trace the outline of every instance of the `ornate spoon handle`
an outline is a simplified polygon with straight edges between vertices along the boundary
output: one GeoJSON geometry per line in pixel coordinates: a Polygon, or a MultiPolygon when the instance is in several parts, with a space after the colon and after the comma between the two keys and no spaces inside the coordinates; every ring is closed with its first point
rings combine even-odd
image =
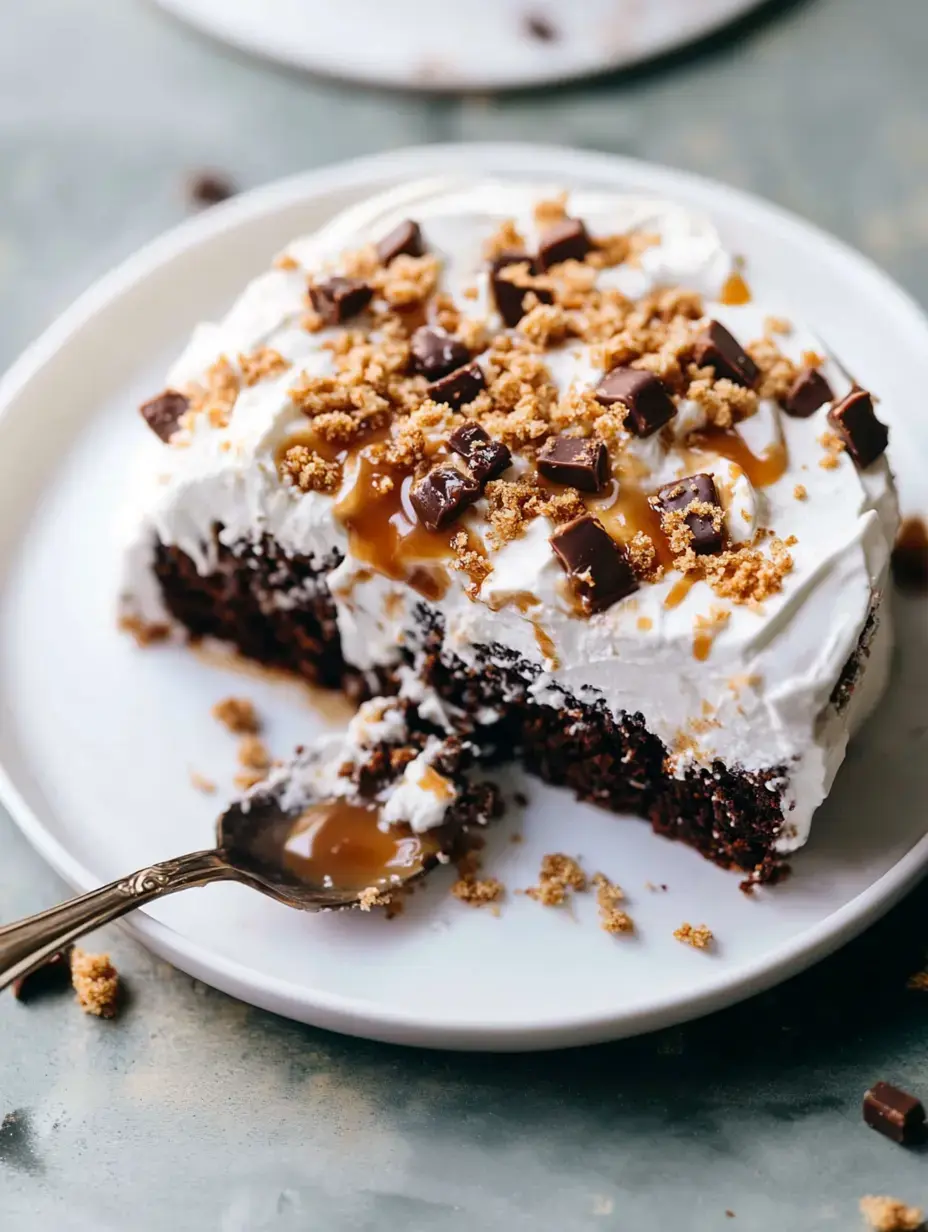
{"type": "Polygon", "coordinates": [[[237,879],[239,875],[236,869],[226,863],[218,850],[196,852],[151,866],[112,883],[20,921],[0,928],[0,991],[41,964],[62,948],[89,932],[157,898],[194,886],[201,886],[219,880],[237,879]]]}

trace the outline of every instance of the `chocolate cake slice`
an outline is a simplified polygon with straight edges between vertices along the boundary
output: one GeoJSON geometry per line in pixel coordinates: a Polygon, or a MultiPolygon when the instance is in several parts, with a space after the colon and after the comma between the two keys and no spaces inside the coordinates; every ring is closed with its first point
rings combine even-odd
{"type": "Polygon", "coordinates": [[[127,627],[222,639],[253,659],[361,697],[396,694],[436,736],[457,734],[484,760],[519,758],[534,772],[610,809],[639,814],[657,830],[761,881],[775,877],[784,856],[803,845],[855,729],[884,688],[891,635],[884,584],[897,517],[881,407],[815,347],[813,337],[748,297],[750,268],[739,275],[738,305],[725,303],[734,265],[710,223],[672,205],[592,191],[565,195],[508,181],[445,189],[414,185],[349,210],[313,236],[294,243],[250,285],[221,324],[202,326],[140,419],[154,478],[134,522],[121,609],[127,627]]]}

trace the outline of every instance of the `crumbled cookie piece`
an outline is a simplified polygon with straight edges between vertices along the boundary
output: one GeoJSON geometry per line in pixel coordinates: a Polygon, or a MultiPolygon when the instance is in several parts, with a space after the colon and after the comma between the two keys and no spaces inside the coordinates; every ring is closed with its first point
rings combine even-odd
{"type": "Polygon", "coordinates": [[[630,916],[618,905],[625,900],[625,895],[619,886],[612,882],[603,873],[596,873],[592,879],[592,883],[595,888],[601,926],[603,930],[611,934],[626,934],[634,932],[634,924],[630,916]]]}
{"type": "Polygon", "coordinates": [[[203,794],[210,795],[215,794],[217,787],[215,782],[192,769],[189,773],[191,785],[198,791],[203,794]]]}
{"type": "Polygon", "coordinates": [[[280,353],[270,347],[260,347],[248,355],[240,354],[238,360],[243,385],[250,387],[263,380],[278,376],[289,369],[291,365],[280,353]]]}
{"type": "Polygon", "coordinates": [[[587,878],[576,860],[562,853],[550,853],[543,856],[538,885],[524,890],[525,895],[534,899],[545,906],[558,906],[564,903],[570,890],[581,892],[587,889],[587,878]]]}
{"type": "Polygon", "coordinates": [[[451,893],[460,901],[470,906],[481,907],[498,902],[504,896],[505,887],[496,877],[481,878],[467,877],[461,878],[454,882],[451,888],[451,893]]]}
{"type": "Polygon", "coordinates": [[[249,699],[231,696],[214,703],[210,714],[233,734],[257,734],[261,729],[261,722],[254,705],[249,699]]]}
{"type": "Polygon", "coordinates": [[[108,954],[90,954],[79,948],[74,948],[71,958],[71,980],[77,995],[77,1000],[84,1012],[98,1017],[111,1018],[117,1013],[120,991],[119,975],[111,962],[108,954]]]}
{"type": "Polygon", "coordinates": [[[802,483],[796,484],[793,490],[793,495],[796,500],[801,501],[805,501],[808,496],[807,488],[802,483]]]}
{"type": "Polygon", "coordinates": [[[673,934],[675,939],[696,949],[705,950],[712,947],[714,940],[714,936],[711,930],[705,925],[694,926],[686,921],[673,934]]]}
{"type": "Polygon", "coordinates": [[[202,381],[192,383],[183,390],[189,400],[190,408],[181,419],[185,427],[192,426],[193,418],[201,415],[206,417],[213,428],[224,428],[228,425],[239,391],[240,384],[238,371],[223,354],[205,371],[202,381]]]}
{"type": "Polygon", "coordinates": [[[826,430],[818,439],[825,452],[823,457],[819,461],[819,465],[822,469],[831,470],[838,467],[841,455],[846,449],[844,441],[834,432],[826,430]]]}
{"type": "Polygon", "coordinates": [[[358,901],[358,905],[361,911],[366,912],[370,912],[374,907],[387,906],[391,903],[391,895],[374,886],[371,886],[364,889],[359,896],[358,901]]]}
{"type": "Polygon", "coordinates": [[[860,1211],[869,1226],[877,1232],[917,1232],[923,1226],[924,1216],[922,1210],[889,1196],[874,1196],[870,1195],[861,1198],[859,1203],[860,1211]]]}
{"type": "Polygon", "coordinates": [[[299,444],[288,447],[279,466],[281,477],[289,480],[304,493],[314,491],[332,493],[339,489],[342,479],[342,468],[339,462],[325,460],[322,456],[305,445],[299,444]]]}

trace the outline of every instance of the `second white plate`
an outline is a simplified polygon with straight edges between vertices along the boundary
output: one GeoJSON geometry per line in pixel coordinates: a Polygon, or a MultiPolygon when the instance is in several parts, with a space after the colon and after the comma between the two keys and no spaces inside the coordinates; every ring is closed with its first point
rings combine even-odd
{"type": "MultiPolygon", "coordinates": [[[[748,255],[750,283],[760,296],[813,322],[892,413],[928,382],[928,326],[912,302],[867,262],[812,228],[744,195],[682,174],[610,157],[526,146],[453,146],[398,152],[286,181],[220,206],[157,241],[87,294],[18,364],[0,386],[0,742],[4,798],[27,836],[72,885],[85,889],[150,862],[208,844],[222,797],[203,797],[188,782],[191,769],[230,789],[234,744],[209,717],[210,704],[229,692],[248,693],[268,717],[271,748],[283,753],[327,720],[296,688],[233,674],[176,647],[139,650],[113,625],[118,558],[115,534],[133,452],[143,430],[134,406],[160,384],[166,363],[197,319],[214,316],[284,241],[383,185],[445,172],[514,175],[599,184],[676,199],[712,214],[731,250],[748,255]]],[[[534,782],[519,784],[530,799],[491,838],[487,863],[511,890],[500,919],[452,901],[439,874],[399,919],[302,916],[232,885],[179,895],[133,917],[130,927],[150,947],[195,976],[253,1003],[314,1024],[381,1039],[446,1047],[514,1049],[583,1043],[644,1031],[720,1007],[783,978],[830,951],[886,910],[925,869],[928,765],[912,753],[928,687],[928,623],[922,603],[901,602],[899,660],[891,693],[856,744],[789,882],[748,899],[738,892],[737,879],[651,833],[646,824],[600,812],[534,782]],[[639,930],[635,938],[611,938],[596,928],[595,905],[580,899],[576,915],[545,909],[511,891],[533,883],[543,852],[565,849],[622,883],[639,930]],[[700,954],[673,941],[672,931],[683,921],[709,924],[720,942],[716,955],[700,954]]],[[[921,466],[928,453],[928,419],[894,414],[891,447],[906,506],[926,506],[921,466]]]]}

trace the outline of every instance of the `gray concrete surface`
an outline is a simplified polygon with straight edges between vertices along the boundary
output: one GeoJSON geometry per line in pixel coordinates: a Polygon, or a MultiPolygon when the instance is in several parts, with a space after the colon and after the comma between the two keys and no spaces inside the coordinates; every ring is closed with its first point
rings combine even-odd
{"type": "MultiPolygon", "coordinates": [[[[928,941],[924,887],[867,936],[812,972],[744,1007],[650,1038],[570,1054],[499,1058],[428,1054],[334,1037],[251,1010],[172,971],[114,930],[105,939],[132,987],[132,1002],[118,1025],[86,1019],[60,998],[28,1008],[0,998],[0,1228],[156,1232],[342,1232],[573,1229],[804,1232],[858,1227],[857,1198],[865,1192],[892,1193],[928,1205],[927,1154],[901,1150],[862,1127],[858,1107],[863,1088],[881,1075],[928,1093],[928,996],[905,992],[904,977],[921,964],[928,941]]],[[[429,140],[508,138],[554,140],[672,162],[760,192],[819,222],[872,255],[924,301],[928,300],[928,7],[923,0],[816,0],[779,6],[698,51],[632,75],[515,97],[442,100],[393,96],[308,80],[235,55],[181,28],[139,0],[8,0],[0,6],[0,363],[5,363],[95,276],[185,213],[184,178],[194,168],[216,166],[243,186],[354,154],[429,140]]],[[[53,902],[65,891],[5,818],[0,818],[0,918],[10,919],[53,902]]]]}

